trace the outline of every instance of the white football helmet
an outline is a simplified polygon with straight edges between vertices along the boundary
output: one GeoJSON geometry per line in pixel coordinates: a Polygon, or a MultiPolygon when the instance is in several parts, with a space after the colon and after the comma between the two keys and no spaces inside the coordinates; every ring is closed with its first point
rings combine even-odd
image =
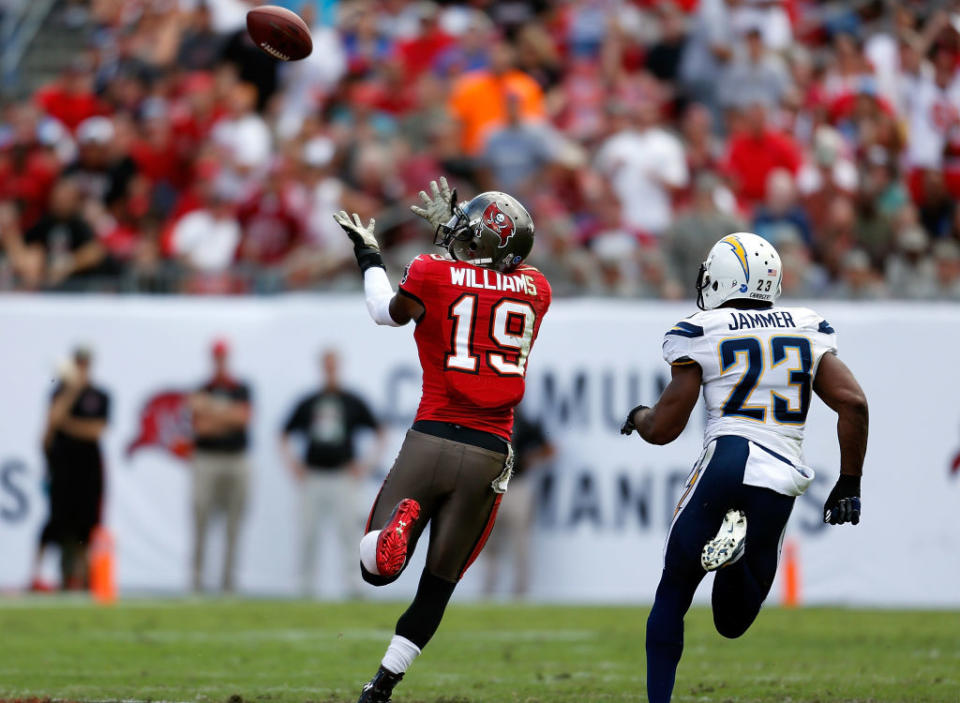
{"type": "Polygon", "coordinates": [[[748,299],[775,303],[781,292],[782,268],[780,256],[771,244],[755,233],[739,232],[725,236],[714,245],[700,268],[697,283],[698,307],[703,310],[713,309],[731,299],[748,299]]]}

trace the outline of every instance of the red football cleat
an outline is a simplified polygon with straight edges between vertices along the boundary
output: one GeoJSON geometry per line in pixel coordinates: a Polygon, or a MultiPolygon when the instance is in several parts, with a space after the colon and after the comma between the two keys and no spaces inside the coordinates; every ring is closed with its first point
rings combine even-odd
{"type": "Polygon", "coordinates": [[[33,592],[48,593],[56,592],[57,588],[53,585],[44,581],[39,578],[35,578],[31,583],[28,589],[33,592]]]}
{"type": "Polygon", "coordinates": [[[381,531],[377,540],[376,553],[376,560],[378,572],[382,576],[391,577],[400,572],[406,561],[410,529],[419,517],[420,513],[420,505],[415,499],[403,499],[397,505],[387,523],[381,531]]]}

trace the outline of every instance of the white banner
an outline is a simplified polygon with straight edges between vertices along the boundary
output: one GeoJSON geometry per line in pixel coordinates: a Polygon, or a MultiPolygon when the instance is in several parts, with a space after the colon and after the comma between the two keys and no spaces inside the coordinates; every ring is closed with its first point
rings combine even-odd
{"type": "MultiPolygon", "coordinates": [[[[419,368],[411,329],[377,328],[368,318],[360,295],[258,299],[14,296],[0,297],[0,324],[5,340],[0,356],[4,380],[0,416],[0,589],[17,589],[28,583],[36,540],[46,516],[40,437],[58,360],[80,341],[95,348],[94,377],[112,396],[111,420],[104,442],[107,465],[106,519],[116,537],[120,590],[180,592],[188,588],[191,533],[188,465],[151,448],[127,457],[124,450],[137,434],[141,406],[159,391],[196,388],[209,374],[209,344],[218,335],[232,340],[234,371],[253,386],[251,502],[241,535],[239,589],[250,594],[294,594],[298,579],[295,486],[277,451],[278,432],[296,400],[318,384],[317,351],[332,346],[343,352],[345,384],[365,398],[392,429],[385,464],[394,456],[419,400],[419,368]]],[[[960,306],[832,304],[817,305],[839,334],[840,353],[864,386],[871,406],[871,435],[863,484],[864,519],[859,527],[826,527],[820,520],[821,507],[839,469],[834,414],[817,400],[811,409],[805,453],[819,476],[807,494],[797,502],[787,535],[796,545],[802,599],[809,602],[935,606],[960,604],[960,477],[949,468],[960,450],[960,363],[960,306]]],[[[690,311],[688,305],[598,300],[557,301],[543,325],[529,368],[526,412],[541,421],[558,449],[558,460],[539,477],[531,598],[536,600],[650,602],[659,576],[663,541],[682,482],[701,447],[703,412],[696,410],[687,429],[674,444],[657,448],[617,434],[625,410],[640,402],[652,404],[669,375],[659,351],[663,332],[690,311]]],[[[342,587],[332,538],[324,542],[322,588],[334,595],[342,587]]],[[[420,549],[409,574],[377,596],[400,597],[414,592],[424,549],[420,549]]],[[[461,592],[477,594],[482,560],[466,576],[461,592]]],[[[215,584],[221,550],[211,544],[208,577],[215,584]]],[[[372,479],[366,487],[371,500],[378,486],[372,479]]]]}

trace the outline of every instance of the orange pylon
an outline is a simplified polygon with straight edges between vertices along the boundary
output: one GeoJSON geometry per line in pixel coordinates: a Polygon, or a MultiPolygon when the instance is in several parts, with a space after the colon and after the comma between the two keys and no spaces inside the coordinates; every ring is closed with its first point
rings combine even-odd
{"type": "Polygon", "coordinates": [[[103,604],[110,604],[116,601],[117,593],[115,574],[114,549],[114,541],[112,535],[104,525],[99,525],[92,531],[89,553],[89,577],[91,594],[96,601],[103,604]]]}
{"type": "Polygon", "coordinates": [[[800,602],[800,586],[799,561],[798,552],[796,544],[793,540],[789,540],[784,544],[783,557],[783,607],[793,608],[799,606],[800,602]]]}

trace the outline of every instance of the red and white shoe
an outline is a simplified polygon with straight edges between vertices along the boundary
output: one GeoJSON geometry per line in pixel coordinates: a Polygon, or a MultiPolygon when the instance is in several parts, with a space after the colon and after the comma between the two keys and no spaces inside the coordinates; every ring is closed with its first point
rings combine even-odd
{"type": "Polygon", "coordinates": [[[48,593],[54,592],[58,589],[54,585],[44,581],[40,578],[36,578],[30,583],[29,589],[31,592],[48,593]]]}
{"type": "Polygon", "coordinates": [[[400,572],[406,562],[408,543],[412,527],[420,516],[420,505],[415,499],[403,499],[398,503],[389,519],[377,538],[376,553],[377,570],[381,576],[391,577],[400,572]]]}

